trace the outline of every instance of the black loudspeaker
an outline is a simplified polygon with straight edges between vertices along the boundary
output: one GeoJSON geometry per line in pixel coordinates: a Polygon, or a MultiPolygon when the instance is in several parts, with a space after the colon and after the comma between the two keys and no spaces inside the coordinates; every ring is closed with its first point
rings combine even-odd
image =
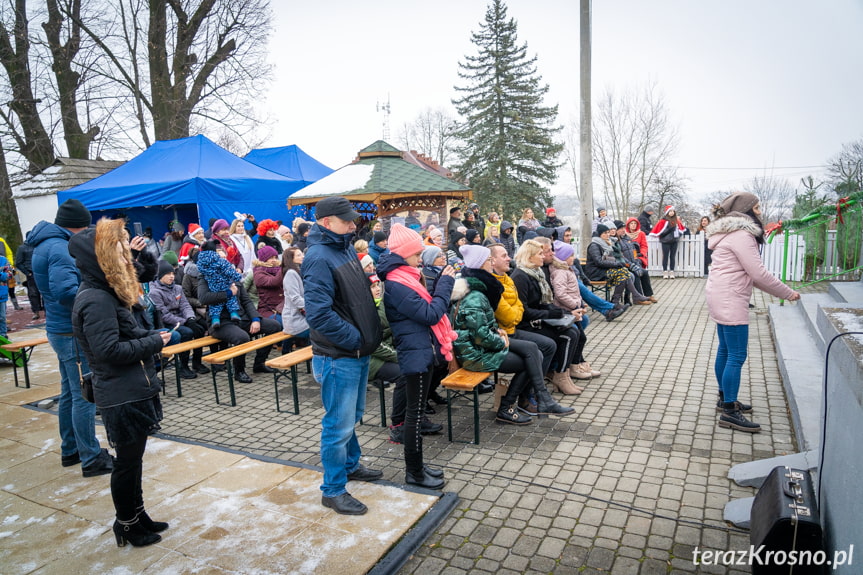
{"type": "Polygon", "coordinates": [[[750,541],[758,556],[752,565],[752,575],[823,575],[823,562],[826,558],[817,502],[815,496],[811,477],[808,471],[776,466],[768,475],[755,497],[751,511],[750,528],[750,541]]]}

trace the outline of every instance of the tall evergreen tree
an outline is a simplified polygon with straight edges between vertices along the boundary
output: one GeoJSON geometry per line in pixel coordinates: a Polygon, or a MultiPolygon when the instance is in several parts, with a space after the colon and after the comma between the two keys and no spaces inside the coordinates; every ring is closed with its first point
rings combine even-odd
{"type": "Polygon", "coordinates": [[[479,31],[472,33],[472,41],[478,48],[477,56],[465,56],[465,61],[459,63],[459,76],[466,84],[454,88],[462,97],[452,101],[462,118],[459,135],[464,144],[460,149],[461,163],[458,170],[462,178],[468,179],[476,194],[476,200],[486,210],[498,209],[510,217],[520,214],[524,207],[542,208],[551,204],[552,199],[548,186],[554,183],[563,145],[554,139],[561,128],[556,126],[557,106],[543,106],[543,99],[548,90],[536,68],[536,57],[527,58],[527,44],[518,45],[516,20],[507,17],[507,8],[502,0],[492,0],[479,31]]]}

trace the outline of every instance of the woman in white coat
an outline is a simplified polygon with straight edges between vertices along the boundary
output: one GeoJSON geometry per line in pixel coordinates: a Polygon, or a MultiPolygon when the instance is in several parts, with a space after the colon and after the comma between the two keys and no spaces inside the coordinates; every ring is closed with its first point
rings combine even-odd
{"type": "Polygon", "coordinates": [[[760,431],[760,425],[745,418],[743,414],[753,411],[751,406],[738,401],[742,365],[746,361],[748,341],[749,306],[753,285],[773,296],[792,301],[798,300],[801,296],[769,273],[761,261],[759,247],[765,240],[758,197],[748,192],[737,192],[712,209],[715,219],[706,229],[709,249],[713,250],[713,262],[706,286],[706,297],[710,318],[717,323],[718,347],[714,369],[719,388],[719,401],[716,409],[721,411],[719,426],[752,433],[760,431]]]}
{"type": "MultiPolygon", "coordinates": [[[[294,336],[293,341],[299,348],[308,345],[309,327],[305,317],[305,311],[304,288],[300,270],[304,257],[303,251],[295,246],[284,251],[282,255],[283,284],[284,294],[284,305],[282,315],[283,332],[294,336]]],[[[285,352],[289,344],[282,347],[285,352]]]]}

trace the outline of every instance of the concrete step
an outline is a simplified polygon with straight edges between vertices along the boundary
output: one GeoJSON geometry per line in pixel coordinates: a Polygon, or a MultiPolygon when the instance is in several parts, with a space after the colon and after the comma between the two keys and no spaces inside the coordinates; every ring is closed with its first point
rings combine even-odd
{"type": "Polygon", "coordinates": [[[820,351],[806,318],[805,313],[797,309],[799,304],[787,303],[783,306],[773,304],[769,305],[768,310],[781,373],[798,446],[801,451],[807,451],[819,448],[821,431],[821,399],[824,353],[820,351]]]}
{"type": "Polygon", "coordinates": [[[863,282],[859,281],[855,282],[830,282],[829,294],[838,301],[853,304],[863,305],[863,282]]]}
{"type": "Polygon", "coordinates": [[[819,328],[818,323],[819,307],[830,307],[838,302],[830,293],[814,293],[812,294],[804,294],[797,305],[806,321],[806,326],[813,338],[819,351],[823,354],[825,347],[824,338],[819,328]]]}

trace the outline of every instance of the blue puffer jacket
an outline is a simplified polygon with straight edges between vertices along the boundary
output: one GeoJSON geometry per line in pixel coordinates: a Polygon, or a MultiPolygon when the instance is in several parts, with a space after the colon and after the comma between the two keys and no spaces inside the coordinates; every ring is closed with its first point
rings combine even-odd
{"type": "Polygon", "coordinates": [[[351,242],[351,234],[339,235],[315,223],[308,236],[305,259],[301,267],[304,288],[306,319],[310,327],[310,337],[314,354],[326,356],[336,359],[347,357],[357,358],[370,355],[381,342],[382,330],[376,307],[370,291],[370,283],[362,269],[351,242]]]}
{"type": "MultiPolygon", "coordinates": [[[[386,314],[390,323],[397,352],[400,370],[404,374],[424,373],[437,363],[444,362],[440,352],[440,347],[431,330],[447,312],[454,283],[453,277],[443,275],[438,278],[431,302],[427,302],[411,288],[394,281],[385,281],[385,293],[384,302],[386,314]]],[[[400,266],[407,265],[402,257],[390,252],[382,255],[377,270],[378,276],[385,280],[388,273],[400,266]]]]}
{"type": "Polygon", "coordinates": [[[31,230],[29,242],[34,248],[32,258],[32,270],[38,288],[42,295],[46,317],[46,331],[50,333],[71,335],[73,331],[71,318],[73,304],[80,282],[80,276],[68,249],[68,243],[73,234],[64,228],[46,221],[41,221],[31,230]]]}

